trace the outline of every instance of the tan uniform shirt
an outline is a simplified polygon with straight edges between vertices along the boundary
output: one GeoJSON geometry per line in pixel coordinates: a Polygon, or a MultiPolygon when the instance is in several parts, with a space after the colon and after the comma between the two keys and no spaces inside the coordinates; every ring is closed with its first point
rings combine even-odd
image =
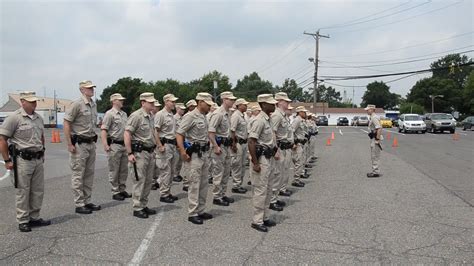
{"type": "Polygon", "coordinates": [[[97,120],[97,109],[96,105],[91,99],[89,102],[83,94],[81,98],[73,102],[66,112],[64,120],[71,122],[71,131],[72,135],[78,135],[86,137],[92,137],[96,135],[95,131],[97,120]]]}
{"type": "Polygon", "coordinates": [[[141,107],[140,109],[132,113],[127,121],[127,125],[125,129],[131,133],[132,137],[132,141],[138,141],[143,142],[144,146],[150,147],[155,145],[155,140],[153,132],[153,123],[152,114],[148,113],[141,107]]]}
{"type": "Polygon", "coordinates": [[[249,132],[249,138],[253,138],[257,140],[257,144],[271,148],[275,147],[276,144],[274,139],[272,130],[269,116],[264,112],[262,111],[257,116],[254,121],[253,120],[252,126],[249,132]]]}
{"type": "Polygon", "coordinates": [[[182,120],[183,116],[176,113],[174,116],[176,123],[176,128],[175,126],[176,130],[178,128],[180,123],[182,120]]]}
{"type": "Polygon", "coordinates": [[[213,112],[213,113],[210,117],[208,131],[216,134],[216,136],[221,137],[229,137],[229,132],[230,124],[229,113],[225,110],[226,109],[222,106],[213,112]]]}
{"type": "Polygon", "coordinates": [[[369,130],[374,131],[377,129],[382,128],[380,121],[380,117],[374,113],[373,112],[369,118],[369,130]]]}
{"type": "Polygon", "coordinates": [[[290,128],[290,124],[289,120],[284,112],[280,108],[276,108],[275,112],[271,115],[271,119],[270,119],[273,131],[276,132],[276,139],[277,141],[284,140],[288,140],[288,136],[290,128]]]}
{"type": "Polygon", "coordinates": [[[123,141],[123,139],[126,123],[127,125],[127,115],[124,111],[115,109],[116,108],[112,108],[106,112],[103,119],[101,129],[106,130],[107,130],[107,132],[108,136],[114,140],[123,141]]]}
{"type": "Polygon", "coordinates": [[[244,113],[243,115],[239,110],[236,110],[231,117],[231,123],[230,130],[236,133],[237,138],[246,139],[248,138],[248,135],[247,122],[244,117],[244,113]]]}
{"type": "Polygon", "coordinates": [[[42,138],[44,130],[44,126],[43,119],[36,112],[29,116],[22,107],[6,118],[0,128],[0,134],[9,138],[11,143],[15,145],[17,149],[28,149],[32,151],[39,151],[43,149],[43,145],[42,138]]]}
{"type": "Polygon", "coordinates": [[[305,135],[307,131],[306,130],[305,124],[303,120],[300,116],[297,116],[294,120],[292,124],[292,125],[294,132],[294,137],[295,139],[302,140],[306,138],[305,135]]]}
{"type": "Polygon", "coordinates": [[[154,115],[154,127],[158,129],[159,131],[159,137],[162,138],[171,139],[175,139],[176,120],[173,114],[165,109],[163,109],[154,115]]]}
{"type": "Polygon", "coordinates": [[[208,123],[205,115],[203,114],[196,108],[192,111],[184,115],[176,132],[177,133],[182,135],[186,137],[189,142],[194,143],[206,144],[209,142],[208,131],[208,123]]]}

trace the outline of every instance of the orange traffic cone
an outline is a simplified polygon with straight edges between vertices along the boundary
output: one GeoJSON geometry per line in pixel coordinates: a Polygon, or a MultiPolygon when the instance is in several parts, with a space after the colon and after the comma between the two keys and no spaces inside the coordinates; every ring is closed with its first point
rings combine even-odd
{"type": "Polygon", "coordinates": [[[58,129],[56,132],[56,143],[61,143],[60,135],[60,131],[58,129]]]}
{"type": "Polygon", "coordinates": [[[335,135],[333,131],[331,135],[331,140],[334,140],[335,139],[335,135]]]}
{"type": "Polygon", "coordinates": [[[331,140],[332,139],[328,138],[326,144],[326,146],[331,146],[331,140]]]}
{"type": "Polygon", "coordinates": [[[51,143],[56,143],[56,138],[55,129],[53,129],[52,132],[51,139],[51,143]]]}
{"type": "Polygon", "coordinates": [[[453,136],[453,140],[458,141],[459,139],[459,134],[458,133],[454,133],[453,136]]]}
{"type": "Polygon", "coordinates": [[[394,137],[392,147],[398,147],[399,145],[398,146],[398,141],[396,137],[394,137]]]}
{"type": "Polygon", "coordinates": [[[387,134],[387,140],[390,140],[391,138],[391,134],[389,131],[387,134]]]}

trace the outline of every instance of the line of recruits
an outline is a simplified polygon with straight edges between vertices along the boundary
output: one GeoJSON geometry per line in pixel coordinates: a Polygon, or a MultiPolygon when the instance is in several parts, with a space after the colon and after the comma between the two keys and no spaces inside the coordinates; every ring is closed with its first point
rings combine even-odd
{"type": "MultiPolygon", "coordinates": [[[[249,179],[253,192],[252,200],[253,212],[251,227],[259,231],[267,232],[269,227],[277,225],[269,216],[269,210],[282,211],[286,203],[279,196],[289,197],[293,193],[288,187],[291,167],[295,170],[291,186],[302,188],[306,184],[300,179],[309,178],[307,171],[316,160],[312,138],[317,134],[316,126],[309,112],[302,106],[295,108],[296,117],[292,119],[291,99],[283,92],[257,95],[258,105],[247,111],[248,102],[244,99],[238,99],[230,92],[221,92],[220,97],[222,102],[219,108],[209,93],[199,93],[184,105],[175,102],[179,99],[172,94],[163,95],[164,107],[160,110],[161,105],[150,92],[140,94],[140,108],[128,116],[122,109],[125,98],[117,93],[110,95],[111,109],[106,112],[102,122],[100,137],[108,158],[109,176],[113,199],[121,201],[131,197],[134,217],[147,218],[157,212],[147,206],[150,190],[159,188],[161,202],[172,203],[179,198],[171,194],[172,181],[183,181],[183,189],[188,195],[188,220],[194,224],[203,224],[204,220],[214,218],[205,208],[209,182],[212,182],[213,205],[228,206],[235,201],[226,194],[229,178],[232,177],[232,192],[243,194],[248,191],[242,185],[246,171],[245,166],[250,160],[249,179]],[[126,179],[131,179],[133,186],[130,194],[126,190],[126,179]]],[[[5,161],[6,168],[12,170],[16,189],[16,212],[20,232],[30,232],[32,227],[50,225],[51,221],[40,218],[44,187],[44,164],[45,144],[43,120],[35,111],[37,98],[34,92],[21,92],[20,97],[22,107],[7,118],[0,128],[0,151],[5,161]]],[[[98,136],[95,131],[97,116],[96,104],[92,99],[96,86],[90,81],[83,81],[78,84],[82,96],[68,107],[64,120],[64,133],[70,157],[69,162],[72,173],[71,182],[75,205],[75,213],[88,214],[101,210],[101,206],[91,202],[98,136]]]]}

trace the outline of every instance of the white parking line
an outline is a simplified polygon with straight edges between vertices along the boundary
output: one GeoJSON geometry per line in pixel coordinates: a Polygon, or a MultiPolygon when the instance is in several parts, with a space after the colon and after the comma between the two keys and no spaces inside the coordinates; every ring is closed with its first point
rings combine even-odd
{"type": "Polygon", "coordinates": [[[160,210],[151,226],[134,255],[134,256],[128,265],[139,265],[144,257],[156,232],[157,227],[160,225],[161,220],[163,216],[163,212],[164,211],[160,210]]]}
{"type": "Polygon", "coordinates": [[[339,129],[339,132],[342,137],[343,133],[341,129],[339,129]]]}
{"type": "Polygon", "coordinates": [[[405,134],[399,132],[393,131],[386,129],[384,129],[385,131],[397,134],[401,135],[406,136],[405,134]]]}
{"type": "Polygon", "coordinates": [[[366,133],[370,133],[369,132],[363,129],[359,129],[362,131],[366,133]]]}

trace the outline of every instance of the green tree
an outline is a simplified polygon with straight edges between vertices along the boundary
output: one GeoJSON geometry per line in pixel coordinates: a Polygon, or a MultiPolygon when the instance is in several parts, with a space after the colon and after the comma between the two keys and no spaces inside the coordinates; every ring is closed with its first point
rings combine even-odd
{"type": "Polygon", "coordinates": [[[241,81],[239,78],[234,89],[234,92],[237,97],[242,97],[248,100],[255,101],[258,94],[272,93],[275,91],[271,82],[264,80],[262,80],[256,72],[244,76],[241,81]]]}
{"type": "Polygon", "coordinates": [[[125,77],[120,79],[115,83],[105,88],[100,96],[100,100],[97,101],[97,107],[98,111],[103,113],[110,109],[111,105],[109,100],[111,95],[115,93],[119,93],[127,99],[124,102],[124,106],[123,110],[130,114],[133,109],[134,102],[139,96],[141,89],[145,84],[142,80],[138,78],[125,77]]]}
{"type": "Polygon", "coordinates": [[[451,112],[454,110],[459,110],[459,107],[463,105],[462,92],[462,88],[458,87],[454,81],[450,79],[444,79],[432,77],[420,80],[415,84],[407,95],[407,101],[415,103],[423,106],[425,110],[431,112],[431,100],[430,95],[443,95],[442,99],[438,97],[434,99],[435,112],[451,112]]]}
{"type": "MultiPolygon", "coordinates": [[[[332,86],[327,87],[324,85],[319,85],[318,87],[319,91],[318,98],[318,102],[327,102],[329,107],[345,107],[347,106],[340,101],[342,101],[342,97],[340,93],[341,92],[336,91],[332,86]]],[[[350,103],[348,106],[350,107],[350,103]]]]}
{"type": "Polygon", "coordinates": [[[423,106],[420,105],[415,103],[406,102],[401,104],[400,105],[400,114],[413,113],[422,115],[425,111],[423,106]]]}
{"type": "Polygon", "coordinates": [[[362,98],[361,106],[363,107],[369,104],[373,104],[378,107],[386,109],[390,109],[398,105],[400,101],[401,97],[400,95],[390,92],[390,87],[382,81],[378,82],[379,81],[375,81],[367,85],[367,89],[362,98]]]}
{"type": "Polygon", "coordinates": [[[280,86],[276,86],[275,88],[275,92],[285,92],[291,100],[300,102],[304,101],[303,88],[299,87],[294,79],[285,79],[285,80],[280,88],[280,86]]]}
{"type": "Polygon", "coordinates": [[[474,113],[474,70],[472,71],[471,71],[466,81],[465,86],[463,90],[464,108],[465,114],[468,114],[473,115],[474,113]]]}
{"type": "Polygon", "coordinates": [[[231,91],[232,85],[229,80],[229,77],[215,70],[204,75],[200,78],[196,80],[191,81],[188,86],[194,93],[193,98],[197,92],[207,92],[214,96],[214,81],[217,81],[217,85],[216,96],[219,96],[220,93],[226,91],[231,91]]]}
{"type": "Polygon", "coordinates": [[[441,79],[450,79],[454,81],[461,88],[472,70],[474,70],[474,66],[464,66],[460,67],[460,65],[472,62],[472,59],[471,59],[465,55],[455,54],[448,54],[442,58],[432,63],[431,64],[431,68],[433,72],[433,77],[441,79]],[[446,69],[440,69],[442,68],[448,68],[446,69]]]}

